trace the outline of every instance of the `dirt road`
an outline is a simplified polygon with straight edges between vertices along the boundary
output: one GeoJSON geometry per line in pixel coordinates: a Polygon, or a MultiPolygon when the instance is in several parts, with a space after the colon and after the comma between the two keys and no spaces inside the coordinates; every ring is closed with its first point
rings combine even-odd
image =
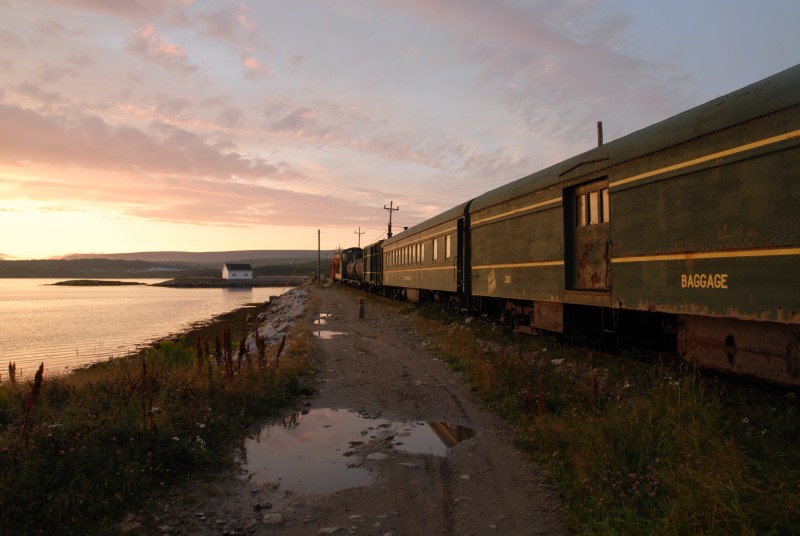
{"type": "Polygon", "coordinates": [[[515,535],[564,534],[557,503],[529,462],[515,451],[499,423],[469,389],[463,380],[429,350],[431,344],[415,335],[410,319],[371,299],[365,307],[365,319],[359,319],[358,300],[350,293],[335,289],[312,289],[316,320],[313,328],[319,339],[318,395],[308,400],[305,407],[281,426],[267,429],[246,447],[246,476],[221,477],[218,481],[181,490],[158,519],[161,534],[270,534],[303,535],[317,534],[404,535],[515,535]]]}

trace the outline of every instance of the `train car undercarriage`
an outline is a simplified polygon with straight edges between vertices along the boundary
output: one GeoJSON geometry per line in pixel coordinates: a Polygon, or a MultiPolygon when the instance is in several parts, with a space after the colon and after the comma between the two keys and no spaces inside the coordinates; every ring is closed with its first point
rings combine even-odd
{"type": "MultiPolygon", "coordinates": [[[[604,338],[646,349],[674,353],[690,364],[699,368],[715,370],[729,374],[754,378],[782,385],[800,386],[800,325],[661,313],[655,313],[586,306],[578,306],[553,302],[533,302],[519,303],[504,301],[499,315],[495,314],[507,327],[518,333],[530,335],[545,332],[571,334],[579,333],[582,337],[604,338]]],[[[484,299],[480,306],[485,313],[498,309],[497,303],[490,305],[484,299]]]]}

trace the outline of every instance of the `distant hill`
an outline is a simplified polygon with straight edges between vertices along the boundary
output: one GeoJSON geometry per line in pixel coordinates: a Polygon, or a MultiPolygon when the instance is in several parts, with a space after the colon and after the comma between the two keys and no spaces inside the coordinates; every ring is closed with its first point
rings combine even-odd
{"type": "MultiPolygon", "coordinates": [[[[104,259],[153,262],[160,263],[166,262],[187,263],[209,265],[220,265],[227,262],[237,262],[248,263],[255,267],[276,264],[281,264],[312,261],[317,259],[317,250],[238,250],[237,251],[205,252],[162,251],[107,254],[74,254],[63,257],[64,260],[89,259],[104,259]]],[[[332,257],[332,251],[321,251],[321,259],[328,259],[332,257]]]]}
{"type": "MultiPolygon", "coordinates": [[[[204,277],[217,278],[221,277],[221,262],[203,263],[164,261],[158,262],[135,260],[96,258],[28,260],[23,261],[9,260],[0,262],[0,278],[65,278],[76,279],[137,278],[155,278],[204,277]]],[[[307,276],[315,274],[318,265],[316,257],[312,260],[298,260],[295,256],[295,260],[265,259],[263,264],[253,263],[255,277],[272,276],[307,276]]],[[[330,258],[322,257],[320,267],[324,274],[330,272],[330,258]]],[[[248,259],[239,259],[249,263],[248,259]]]]}

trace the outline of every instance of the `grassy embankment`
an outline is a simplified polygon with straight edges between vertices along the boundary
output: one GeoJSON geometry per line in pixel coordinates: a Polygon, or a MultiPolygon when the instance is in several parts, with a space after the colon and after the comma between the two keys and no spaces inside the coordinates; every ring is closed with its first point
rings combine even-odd
{"type": "Polygon", "coordinates": [[[741,389],[732,389],[687,369],[679,370],[661,365],[643,365],[568,347],[549,337],[513,337],[495,324],[478,319],[466,327],[462,318],[449,316],[437,307],[422,307],[416,317],[422,334],[436,341],[439,351],[454,369],[462,371],[475,391],[515,429],[518,446],[537,460],[563,498],[567,523],[576,534],[800,534],[800,404],[795,396],[761,394],[741,389]]]}
{"type": "Polygon", "coordinates": [[[311,333],[306,323],[298,322],[276,362],[277,348],[266,347],[259,358],[239,365],[238,342],[255,324],[246,325],[245,317],[267,309],[262,304],[222,316],[212,324],[128,358],[93,366],[60,378],[37,374],[35,381],[12,381],[13,373],[4,374],[0,388],[0,525],[2,534],[116,534],[121,516],[142,506],[147,498],[194,473],[219,470],[232,466],[233,444],[243,439],[247,427],[265,416],[273,415],[294,396],[312,392],[304,378],[311,370],[311,333]]]}

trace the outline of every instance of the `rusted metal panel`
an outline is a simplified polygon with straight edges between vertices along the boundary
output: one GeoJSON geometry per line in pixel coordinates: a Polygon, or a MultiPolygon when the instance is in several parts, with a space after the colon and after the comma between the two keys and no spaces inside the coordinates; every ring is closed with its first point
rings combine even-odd
{"type": "Polygon", "coordinates": [[[534,327],[545,330],[559,333],[563,332],[564,323],[563,321],[564,307],[562,303],[554,302],[547,302],[537,301],[534,305],[534,327]]]}
{"type": "Polygon", "coordinates": [[[708,318],[695,316],[681,316],[678,333],[679,352],[689,362],[700,367],[714,369],[730,373],[761,378],[785,385],[800,385],[800,326],[760,322],[748,322],[737,320],[708,318]]]}
{"type": "Polygon", "coordinates": [[[603,223],[595,225],[588,225],[576,228],[574,252],[575,279],[573,288],[588,290],[605,290],[609,288],[611,283],[611,273],[609,269],[608,255],[609,251],[609,223],[603,223]]]}

